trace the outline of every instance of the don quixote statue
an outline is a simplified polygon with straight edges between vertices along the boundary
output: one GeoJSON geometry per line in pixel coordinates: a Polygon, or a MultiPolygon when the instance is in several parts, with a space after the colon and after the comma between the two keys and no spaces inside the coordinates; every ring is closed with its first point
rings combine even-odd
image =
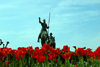
{"type": "Polygon", "coordinates": [[[38,38],[37,42],[40,42],[41,39],[41,45],[43,46],[44,43],[46,43],[50,44],[51,47],[55,48],[55,37],[52,36],[52,34],[51,32],[49,36],[49,23],[47,26],[46,21],[44,18],[42,23],[40,16],[39,19],[39,23],[40,23],[42,27],[39,35],[38,38]],[[48,29],[48,30],[47,31],[47,29],[48,29]]]}
{"type": "Polygon", "coordinates": [[[40,16],[39,19],[39,23],[41,24],[42,28],[40,33],[38,37],[38,43],[40,38],[41,40],[42,47],[44,43],[47,43],[48,38],[48,34],[47,29],[49,29],[49,25],[48,27],[44,18],[43,22],[41,22],[40,16]]]}

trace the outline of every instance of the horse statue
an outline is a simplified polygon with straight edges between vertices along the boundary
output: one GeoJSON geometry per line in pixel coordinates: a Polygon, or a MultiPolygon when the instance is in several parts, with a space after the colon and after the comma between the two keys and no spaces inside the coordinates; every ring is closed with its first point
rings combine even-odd
{"type": "Polygon", "coordinates": [[[44,43],[47,43],[48,39],[48,33],[45,31],[44,30],[41,34],[41,38],[40,36],[41,42],[42,47],[44,43]]]}
{"type": "Polygon", "coordinates": [[[41,40],[42,47],[44,43],[47,43],[48,38],[48,34],[47,29],[49,29],[49,25],[48,27],[44,18],[42,23],[40,18],[39,16],[39,22],[41,25],[42,26],[41,31],[38,37],[38,43],[40,38],[41,40]]]}

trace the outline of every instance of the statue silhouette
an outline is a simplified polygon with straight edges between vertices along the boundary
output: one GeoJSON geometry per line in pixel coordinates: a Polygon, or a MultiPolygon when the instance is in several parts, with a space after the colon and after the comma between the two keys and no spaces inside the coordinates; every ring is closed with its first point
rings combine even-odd
{"type": "Polygon", "coordinates": [[[41,24],[42,28],[40,33],[38,37],[38,41],[37,39],[38,43],[40,38],[41,40],[42,47],[44,43],[47,43],[48,38],[48,34],[47,29],[49,29],[49,25],[48,27],[44,18],[43,22],[41,22],[40,16],[39,18],[39,23],[41,24]]]}
{"type": "Polygon", "coordinates": [[[52,36],[52,34],[51,32],[49,38],[48,43],[49,43],[51,47],[56,48],[55,45],[56,45],[55,41],[55,37],[52,36]]]}

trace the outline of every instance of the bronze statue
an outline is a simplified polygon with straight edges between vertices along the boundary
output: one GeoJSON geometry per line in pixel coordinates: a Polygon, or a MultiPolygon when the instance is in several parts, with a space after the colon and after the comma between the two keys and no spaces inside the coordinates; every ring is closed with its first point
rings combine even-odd
{"type": "Polygon", "coordinates": [[[38,37],[38,43],[40,38],[41,40],[42,47],[44,43],[47,43],[48,38],[48,34],[47,29],[49,29],[49,25],[48,27],[44,18],[43,22],[41,22],[40,16],[39,19],[39,23],[41,24],[42,28],[40,33],[38,37]]]}
{"type": "Polygon", "coordinates": [[[56,48],[55,45],[56,45],[55,41],[55,37],[52,36],[52,34],[51,32],[49,38],[48,43],[49,43],[51,47],[56,48]]]}

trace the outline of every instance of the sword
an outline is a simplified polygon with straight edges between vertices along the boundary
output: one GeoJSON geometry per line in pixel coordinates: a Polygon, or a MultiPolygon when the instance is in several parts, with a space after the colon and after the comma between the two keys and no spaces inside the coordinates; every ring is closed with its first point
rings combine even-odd
{"type": "MultiPolygon", "coordinates": [[[[50,12],[49,13],[48,27],[50,23],[50,12]]],[[[49,34],[49,29],[48,29],[48,34],[49,34]]],[[[50,27],[49,27],[50,28],[50,27]]]]}

